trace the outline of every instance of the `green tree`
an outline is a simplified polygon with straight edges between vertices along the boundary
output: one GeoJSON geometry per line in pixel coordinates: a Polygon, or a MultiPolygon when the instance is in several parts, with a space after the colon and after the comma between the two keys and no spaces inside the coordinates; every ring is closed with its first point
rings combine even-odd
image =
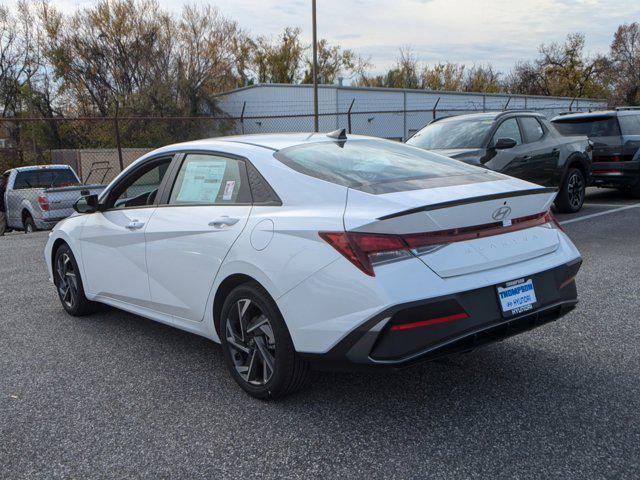
{"type": "Polygon", "coordinates": [[[280,36],[273,40],[262,36],[257,38],[253,47],[252,66],[258,82],[263,83],[297,83],[301,78],[301,67],[303,59],[304,49],[300,39],[300,29],[287,27],[280,36]]]}

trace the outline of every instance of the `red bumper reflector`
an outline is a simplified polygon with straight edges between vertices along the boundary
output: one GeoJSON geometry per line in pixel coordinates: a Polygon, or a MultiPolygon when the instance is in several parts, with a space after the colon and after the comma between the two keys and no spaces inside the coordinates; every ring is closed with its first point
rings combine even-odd
{"type": "Polygon", "coordinates": [[[561,290],[572,283],[575,279],[575,277],[570,277],[561,283],[559,287],[559,290],[561,290]]]}
{"type": "Polygon", "coordinates": [[[396,331],[405,330],[422,327],[464,319],[469,318],[468,314],[464,312],[456,314],[427,320],[403,324],[399,324],[391,326],[391,331],[396,331]]]}

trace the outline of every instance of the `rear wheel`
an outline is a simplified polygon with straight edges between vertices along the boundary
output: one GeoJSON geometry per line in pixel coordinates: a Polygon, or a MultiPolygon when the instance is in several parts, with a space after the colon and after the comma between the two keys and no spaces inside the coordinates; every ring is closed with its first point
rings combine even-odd
{"type": "Polygon", "coordinates": [[[91,301],[86,298],[78,266],[71,250],[65,243],[56,250],[54,258],[54,282],[57,289],[60,300],[64,309],[70,314],[74,316],[83,316],[92,313],[96,310],[96,303],[91,301]]]}
{"type": "Polygon", "coordinates": [[[627,190],[623,190],[629,197],[634,198],[640,198],[640,179],[635,185],[627,190]]]}
{"type": "Polygon", "coordinates": [[[584,202],[586,190],[586,182],[581,171],[575,168],[571,168],[567,173],[562,186],[555,201],[555,204],[559,212],[566,213],[574,213],[578,211],[582,208],[584,202]]]}
{"type": "Polygon", "coordinates": [[[33,219],[30,214],[26,214],[24,217],[23,222],[23,228],[25,233],[31,233],[36,232],[37,228],[33,219]]]}
{"type": "Polygon", "coordinates": [[[234,380],[250,395],[262,399],[272,399],[292,393],[303,385],[308,372],[308,365],[296,353],[288,331],[281,314],[271,297],[256,283],[242,285],[234,289],[225,300],[221,313],[220,335],[225,361],[234,380]]]}

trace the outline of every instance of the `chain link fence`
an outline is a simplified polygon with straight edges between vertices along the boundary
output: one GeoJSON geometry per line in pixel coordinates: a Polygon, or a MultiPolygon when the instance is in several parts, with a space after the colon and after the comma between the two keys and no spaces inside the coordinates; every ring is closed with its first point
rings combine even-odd
{"type": "MultiPolygon", "coordinates": [[[[0,118],[0,171],[20,166],[51,164],[64,164],[72,167],[84,183],[107,183],[137,158],[154,148],[177,142],[228,135],[286,132],[312,132],[314,127],[314,118],[313,114],[293,115],[279,115],[230,117],[226,116],[194,117],[95,117],[73,118],[0,118]]],[[[437,108],[417,110],[387,110],[353,111],[351,107],[345,112],[319,114],[319,130],[327,132],[345,127],[349,133],[373,136],[400,141],[405,140],[434,119],[446,116],[483,112],[482,108],[451,108],[441,110],[437,108]]],[[[555,107],[527,108],[551,116],[563,111],[555,107]]],[[[523,108],[514,104],[513,108],[523,108]]]]}

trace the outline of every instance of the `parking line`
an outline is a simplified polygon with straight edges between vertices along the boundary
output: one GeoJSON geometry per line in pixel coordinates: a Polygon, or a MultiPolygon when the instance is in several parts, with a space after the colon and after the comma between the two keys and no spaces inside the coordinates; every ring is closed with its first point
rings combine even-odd
{"type": "Polygon", "coordinates": [[[622,204],[616,204],[598,203],[594,203],[588,202],[590,203],[585,202],[584,205],[586,206],[605,207],[611,207],[613,208],[625,206],[629,206],[629,204],[626,205],[622,204]]]}
{"type": "Polygon", "coordinates": [[[639,207],[640,203],[636,203],[636,204],[624,206],[619,208],[591,214],[572,219],[561,221],[559,224],[564,225],[568,224],[601,216],[619,212],[621,211],[639,207]]]}

